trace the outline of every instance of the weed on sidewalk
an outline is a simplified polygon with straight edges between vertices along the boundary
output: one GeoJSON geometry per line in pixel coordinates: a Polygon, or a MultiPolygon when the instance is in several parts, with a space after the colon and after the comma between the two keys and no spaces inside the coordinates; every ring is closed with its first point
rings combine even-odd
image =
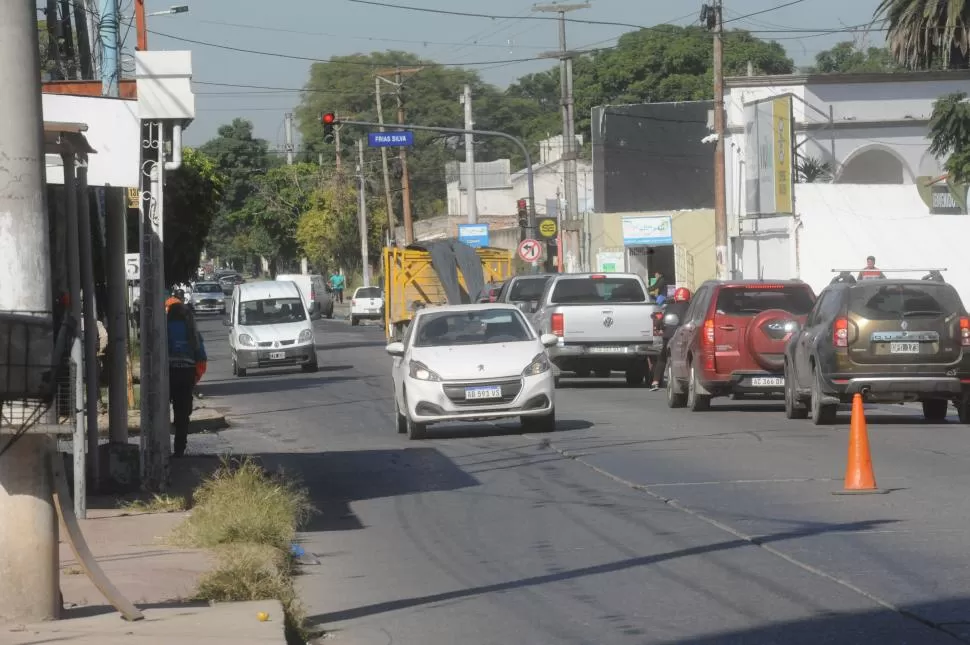
{"type": "Polygon", "coordinates": [[[278,600],[284,605],[287,637],[295,642],[305,642],[304,614],[293,585],[294,565],[290,550],[297,533],[314,512],[307,491],[282,474],[269,474],[251,458],[234,460],[226,458],[215,472],[203,481],[193,494],[194,503],[191,515],[176,530],[172,539],[183,546],[212,548],[217,552],[217,566],[200,579],[196,597],[200,600],[225,601],[278,600]]]}

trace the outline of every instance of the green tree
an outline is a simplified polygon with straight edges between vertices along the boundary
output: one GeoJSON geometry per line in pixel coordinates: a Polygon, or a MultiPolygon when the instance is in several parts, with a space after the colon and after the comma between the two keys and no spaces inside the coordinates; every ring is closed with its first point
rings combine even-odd
{"type": "Polygon", "coordinates": [[[970,26],[970,4],[965,0],[881,0],[874,13],[874,20],[887,20],[889,28],[887,38],[890,52],[897,63],[909,69],[929,69],[938,66],[948,69],[967,68],[970,63],[970,36],[967,31],[970,26]]]}
{"type": "MultiPolygon", "coordinates": [[[[331,271],[340,268],[354,272],[361,270],[360,239],[358,216],[358,196],[356,188],[342,177],[334,177],[321,185],[312,195],[310,209],[301,216],[297,229],[296,238],[304,254],[319,271],[331,271]]],[[[372,199],[368,205],[368,243],[369,257],[372,264],[379,260],[385,231],[386,211],[380,199],[372,199]]]]}
{"type": "Polygon", "coordinates": [[[963,184],[970,183],[970,105],[967,101],[967,93],[954,93],[939,98],[934,104],[930,125],[930,142],[929,151],[939,158],[945,158],[944,169],[949,175],[948,181],[954,184],[963,184]]]}
{"type": "Polygon", "coordinates": [[[198,150],[183,148],[183,164],[168,177],[165,188],[164,241],[165,275],[168,283],[186,282],[194,276],[211,225],[221,207],[225,181],[212,160],[198,150]]]}
{"type": "Polygon", "coordinates": [[[837,44],[830,49],[818,53],[815,57],[815,66],[809,70],[814,73],[872,73],[893,72],[899,69],[888,49],[879,47],[870,47],[864,50],[860,49],[851,41],[845,41],[837,44]]]}

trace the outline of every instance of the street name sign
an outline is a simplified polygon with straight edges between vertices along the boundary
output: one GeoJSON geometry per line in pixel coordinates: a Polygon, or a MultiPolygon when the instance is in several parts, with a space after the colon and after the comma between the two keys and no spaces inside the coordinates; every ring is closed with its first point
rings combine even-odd
{"type": "Polygon", "coordinates": [[[414,135],[413,131],[402,131],[398,132],[375,132],[368,133],[368,147],[408,147],[413,146],[414,140],[414,135]]]}

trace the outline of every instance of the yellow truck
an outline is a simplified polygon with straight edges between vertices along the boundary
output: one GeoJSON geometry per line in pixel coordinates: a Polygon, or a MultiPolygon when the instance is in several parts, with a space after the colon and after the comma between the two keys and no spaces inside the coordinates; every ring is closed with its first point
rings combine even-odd
{"type": "Polygon", "coordinates": [[[401,339],[416,310],[430,305],[474,303],[480,290],[486,283],[504,281],[511,275],[511,252],[502,249],[488,248],[473,249],[455,241],[418,243],[405,248],[389,247],[384,248],[384,269],[385,332],[388,339],[401,339]],[[469,262],[472,252],[479,257],[479,263],[469,262]]]}

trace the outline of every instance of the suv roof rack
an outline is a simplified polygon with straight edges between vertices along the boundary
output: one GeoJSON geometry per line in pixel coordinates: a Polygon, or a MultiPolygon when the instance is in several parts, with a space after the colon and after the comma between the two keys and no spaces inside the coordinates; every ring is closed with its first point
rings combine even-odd
{"type": "MultiPolygon", "coordinates": [[[[870,270],[878,271],[884,274],[889,273],[915,273],[926,272],[920,280],[939,282],[945,282],[942,272],[949,270],[945,268],[914,268],[886,269],[878,268],[870,270]]],[[[837,273],[838,275],[830,281],[830,284],[845,283],[851,284],[857,282],[854,274],[863,272],[870,269],[856,269],[852,270],[840,269],[832,269],[831,273],[837,273]]],[[[886,279],[884,278],[869,278],[872,279],[886,279]]]]}

